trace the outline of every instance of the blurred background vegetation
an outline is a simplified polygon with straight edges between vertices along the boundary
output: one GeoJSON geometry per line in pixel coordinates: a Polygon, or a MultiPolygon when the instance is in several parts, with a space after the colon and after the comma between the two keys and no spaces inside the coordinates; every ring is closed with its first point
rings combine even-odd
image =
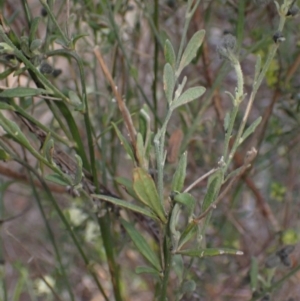
{"type": "MultiPolygon", "coordinates": [[[[49,6],[64,35],[72,42],[81,63],[77,63],[76,58],[54,51],[69,48],[40,0],[18,1],[1,1],[2,23],[8,25],[20,40],[30,37],[30,26],[34,17],[40,17],[36,32],[36,45],[31,43],[28,52],[46,55],[36,64],[39,69],[60,92],[72,99],[68,109],[54,105],[51,100],[33,96],[16,98],[18,106],[43,125],[57,134],[56,143],[74,158],[74,147],[78,140],[74,133],[74,120],[83,148],[89,158],[91,144],[81,103],[83,72],[88,106],[90,130],[95,156],[94,168],[102,185],[124,199],[131,199],[116,181],[117,177],[131,178],[133,165],[120,142],[112,123],[126,136],[126,129],[111,88],[101,69],[94,53],[95,47],[100,50],[120,93],[125,100],[136,127],[139,121],[139,112],[145,103],[149,106],[153,130],[160,128],[166,109],[166,100],[163,92],[164,42],[169,39],[177,52],[181,40],[187,1],[175,0],[148,1],[134,0],[114,0],[48,1],[49,6]]],[[[252,295],[253,279],[250,272],[258,274],[258,283],[255,287],[269,290],[270,294],[264,293],[261,300],[300,300],[299,245],[299,139],[300,112],[299,75],[300,54],[299,39],[299,19],[296,14],[288,20],[282,34],[284,38],[257,94],[249,119],[249,124],[261,115],[262,121],[255,132],[237,152],[232,163],[232,169],[241,166],[247,151],[254,146],[258,151],[258,155],[252,167],[234,186],[214,211],[206,232],[206,244],[210,247],[225,247],[243,250],[244,256],[225,256],[195,259],[185,277],[196,282],[194,290],[185,294],[181,300],[257,300],[252,295]],[[296,246],[294,251],[283,249],[287,245],[296,246]],[[272,261],[281,261],[274,271],[272,261]]],[[[102,237],[92,204],[85,198],[70,196],[63,186],[49,181],[43,183],[28,173],[30,167],[39,171],[44,178],[50,172],[2,131],[1,140],[8,145],[23,164],[7,158],[0,166],[1,241],[0,250],[2,287],[0,300],[105,300],[93,277],[98,279],[109,300],[115,299],[102,237]],[[50,194],[56,200],[89,260],[89,265],[82,259],[51,200],[50,194]],[[53,241],[58,248],[62,265],[58,263],[53,241]]],[[[173,116],[167,130],[168,155],[164,181],[170,186],[180,152],[188,150],[186,186],[216,166],[221,157],[224,140],[224,118],[231,105],[231,101],[225,90],[234,93],[236,82],[235,73],[228,62],[221,60],[216,50],[225,33],[236,35],[245,83],[245,91],[250,93],[253,82],[254,67],[257,54],[264,60],[274,42],[273,37],[278,21],[278,14],[273,1],[202,0],[191,21],[187,35],[187,41],[199,29],[206,29],[205,39],[195,59],[182,73],[188,77],[187,87],[199,85],[206,87],[206,92],[200,99],[182,107],[173,116]]],[[[135,268],[143,263],[143,258],[138,254],[118,222],[118,216],[112,216],[109,225],[113,241],[116,264],[121,267],[120,282],[123,300],[153,300],[155,287],[151,277],[135,274],[135,268]]],[[[1,89],[23,86],[36,87],[32,75],[12,55],[1,52],[1,89]]],[[[17,116],[8,113],[9,118],[15,121],[36,150],[40,150],[40,142],[17,116]]],[[[169,290],[176,290],[181,271],[175,261],[169,282],[169,290]]],[[[205,194],[207,182],[203,181],[191,191],[200,202],[205,194]]],[[[157,250],[156,241],[143,227],[137,226],[153,248],[157,250]]],[[[237,117],[242,120],[247,96],[237,117]]]]}

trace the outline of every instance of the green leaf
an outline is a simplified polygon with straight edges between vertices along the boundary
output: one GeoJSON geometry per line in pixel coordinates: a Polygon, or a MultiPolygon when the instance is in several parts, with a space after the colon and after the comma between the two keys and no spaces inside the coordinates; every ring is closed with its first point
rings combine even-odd
{"type": "Polygon", "coordinates": [[[130,157],[133,160],[131,161],[135,161],[135,159],[131,145],[128,142],[119,130],[116,124],[112,122],[111,124],[112,124],[120,141],[124,148],[126,152],[130,157]]]}
{"type": "Polygon", "coordinates": [[[203,95],[206,89],[204,87],[200,86],[196,87],[190,88],[184,92],[181,96],[171,104],[171,108],[174,109],[178,107],[188,103],[198,98],[203,95]]]}
{"type": "Polygon", "coordinates": [[[222,178],[222,171],[218,171],[209,177],[207,192],[206,194],[202,205],[202,212],[204,212],[215,200],[218,194],[222,183],[221,184],[222,178]]]}
{"type": "Polygon", "coordinates": [[[116,177],[115,180],[116,182],[125,187],[126,192],[135,199],[139,199],[138,198],[136,194],[133,189],[132,181],[126,178],[122,177],[116,177]]]}
{"type": "Polygon", "coordinates": [[[10,154],[5,151],[2,149],[0,149],[0,160],[6,162],[11,160],[11,158],[10,154]]]}
{"type": "Polygon", "coordinates": [[[194,222],[190,222],[182,233],[180,238],[179,241],[178,246],[178,250],[181,249],[182,246],[193,238],[197,233],[198,229],[198,225],[195,223],[194,222]]]}
{"type": "Polygon", "coordinates": [[[84,37],[89,36],[89,34],[77,34],[73,36],[72,39],[73,46],[75,46],[76,42],[80,39],[84,37]]]}
{"type": "Polygon", "coordinates": [[[30,45],[30,51],[34,52],[35,50],[39,49],[42,44],[42,40],[40,39],[36,39],[32,41],[30,45]]]}
{"type": "Polygon", "coordinates": [[[182,255],[176,254],[173,256],[172,263],[172,268],[176,274],[176,275],[178,278],[179,282],[181,282],[183,277],[184,271],[185,271],[184,264],[183,260],[182,255]]]}
{"type": "Polygon", "coordinates": [[[194,280],[188,280],[184,282],[182,288],[181,293],[184,294],[193,292],[196,288],[196,284],[194,280]]]}
{"type": "Polygon", "coordinates": [[[87,157],[86,153],[86,149],[83,143],[83,140],[80,134],[78,129],[77,124],[74,119],[73,116],[68,107],[64,102],[60,101],[55,101],[54,103],[58,108],[63,116],[65,120],[68,125],[70,132],[76,144],[75,147],[76,152],[81,158],[83,162],[83,166],[86,170],[90,170],[90,164],[87,157]]]}
{"type": "Polygon", "coordinates": [[[6,70],[1,73],[0,74],[0,80],[2,80],[8,77],[14,70],[13,68],[10,68],[6,70]]]}
{"type": "Polygon", "coordinates": [[[168,63],[172,66],[173,70],[175,67],[176,59],[176,55],[173,47],[170,41],[168,40],[166,40],[164,47],[164,53],[167,64],[168,63]]]}
{"type": "Polygon", "coordinates": [[[76,92],[75,92],[71,90],[69,91],[68,92],[68,96],[70,100],[70,103],[74,106],[80,106],[82,103],[81,99],[79,97],[76,92]]]}
{"type": "Polygon", "coordinates": [[[29,41],[31,43],[33,42],[36,36],[36,33],[39,27],[39,21],[42,19],[39,17],[35,17],[31,22],[30,26],[29,41]]]}
{"type": "Polygon", "coordinates": [[[136,156],[138,160],[139,164],[139,166],[146,167],[145,164],[146,159],[145,156],[145,151],[143,138],[141,133],[139,132],[137,133],[136,146],[136,156]]]}
{"type": "Polygon", "coordinates": [[[26,148],[32,153],[38,157],[41,157],[39,153],[33,148],[31,143],[27,140],[26,136],[23,134],[18,125],[14,122],[8,119],[0,112],[0,124],[6,132],[10,135],[22,145],[26,148]]]}
{"type": "Polygon", "coordinates": [[[134,169],[133,174],[133,188],[138,197],[140,201],[152,209],[157,215],[163,223],[167,223],[167,220],[164,213],[164,209],[159,199],[158,193],[153,178],[142,168],[139,167],[134,169]]]}
{"type": "Polygon", "coordinates": [[[230,114],[231,116],[230,112],[226,112],[226,114],[224,120],[224,129],[226,133],[227,131],[229,126],[230,120],[230,114]]]}
{"type": "Polygon", "coordinates": [[[173,94],[175,86],[175,78],[174,71],[170,64],[168,63],[166,63],[164,69],[163,77],[164,89],[165,93],[168,103],[171,103],[173,98],[173,94]]]}
{"type": "Polygon", "coordinates": [[[205,34],[205,30],[200,30],[194,34],[187,45],[187,46],[181,58],[179,66],[176,72],[176,77],[180,77],[179,76],[184,68],[194,59],[203,41],[205,34]]]}
{"type": "Polygon", "coordinates": [[[132,224],[125,221],[126,220],[121,220],[121,222],[128,234],[139,251],[150,264],[159,272],[162,270],[160,264],[159,260],[157,256],[151,249],[147,243],[145,239],[140,233],[140,232],[136,230],[132,224]]]}
{"type": "Polygon", "coordinates": [[[230,254],[233,255],[243,255],[243,252],[241,251],[225,248],[210,248],[206,249],[191,249],[181,250],[176,253],[192,257],[200,257],[198,258],[215,256],[230,254]]]}
{"type": "Polygon", "coordinates": [[[245,168],[244,164],[243,166],[242,166],[238,168],[237,168],[230,173],[226,178],[224,182],[226,182],[230,179],[234,177],[238,174],[239,174],[241,170],[245,168]]]}
{"type": "Polygon", "coordinates": [[[45,180],[49,181],[62,186],[68,186],[71,184],[67,182],[66,182],[65,178],[64,178],[60,175],[55,173],[55,174],[46,175],[45,178],[45,180]]]}
{"type": "Polygon", "coordinates": [[[153,274],[157,276],[159,276],[159,274],[157,270],[153,268],[149,267],[140,266],[136,268],[135,271],[138,274],[153,274]]]}
{"type": "Polygon", "coordinates": [[[179,162],[172,180],[171,189],[171,191],[182,191],[186,175],[187,157],[187,152],[184,152],[181,156],[179,162]]]}
{"type": "Polygon", "coordinates": [[[77,185],[81,182],[83,174],[83,165],[81,157],[76,154],[75,153],[76,164],[77,162],[76,170],[75,174],[74,181],[73,185],[77,185]]]}
{"type": "Polygon", "coordinates": [[[256,82],[260,73],[261,69],[261,56],[259,55],[257,55],[255,67],[255,72],[254,77],[253,84],[254,86],[256,82]]]}
{"type": "Polygon", "coordinates": [[[260,123],[262,119],[262,117],[261,116],[257,118],[245,131],[240,139],[239,144],[243,143],[248,137],[249,136],[252,134],[260,123]]]}
{"type": "Polygon", "coordinates": [[[24,87],[18,87],[14,88],[5,90],[0,93],[0,97],[6,97],[10,98],[17,97],[26,97],[35,96],[43,94],[49,94],[49,92],[43,89],[34,88],[24,87]]]}
{"type": "Polygon", "coordinates": [[[256,258],[254,257],[252,257],[251,260],[250,277],[251,283],[251,287],[252,291],[255,291],[257,289],[258,275],[258,262],[256,258]]]}
{"type": "Polygon", "coordinates": [[[141,214],[149,217],[152,219],[158,220],[157,216],[150,211],[149,209],[146,209],[136,205],[124,200],[119,199],[105,195],[92,194],[91,196],[94,198],[97,198],[101,200],[106,201],[108,202],[124,208],[141,214]]]}
{"type": "Polygon", "coordinates": [[[5,102],[4,102],[0,100],[0,110],[10,110],[15,111],[14,107],[5,102]]]}
{"type": "Polygon", "coordinates": [[[185,206],[187,210],[188,218],[189,218],[189,220],[192,215],[193,214],[196,202],[195,198],[190,194],[188,193],[179,193],[175,195],[174,200],[176,202],[180,204],[185,206]]]}

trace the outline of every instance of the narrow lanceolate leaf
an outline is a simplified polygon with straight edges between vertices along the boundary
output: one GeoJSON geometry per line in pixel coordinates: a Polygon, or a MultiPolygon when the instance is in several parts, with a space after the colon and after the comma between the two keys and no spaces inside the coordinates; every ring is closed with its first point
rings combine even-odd
{"type": "Polygon", "coordinates": [[[176,77],[178,77],[182,71],[195,57],[203,41],[205,34],[205,30],[199,30],[199,31],[195,33],[189,42],[182,56],[180,61],[179,66],[176,72],[176,77]]]}
{"type": "Polygon", "coordinates": [[[140,233],[140,232],[135,229],[133,225],[129,223],[124,220],[120,220],[125,229],[128,234],[131,238],[136,247],[139,251],[150,264],[160,273],[161,269],[160,263],[158,257],[154,252],[149,246],[144,238],[140,233]]]}
{"type": "Polygon", "coordinates": [[[226,133],[227,131],[229,126],[230,120],[230,112],[227,112],[224,119],[224,129],[226,133]]]}
{"type": "Polygon", "coordinates": [[[135,157],[137,158],[139,165],[140,166],[145,168],[145,160],[146,162],[145,154],[145,150],[143,138],[142,134],[139,132],[138,131],[136,142],[136,155],[135,157]]]}
{"type": "Polygon", "coordinates": [[[192,257],[203,257],[216,256],[229,254],[232,255],[243,255],[243,253],[242,251],[225,248],[210,248],[206,249],[191,249],[181,250],[176,253],[192,257]]]}
{"type": "Polygon", "coordinates": [[[240,144],[246,140],[255,130],[260,123],[262,119],[261,115],[260,117],[257,118],[245,131],[242,136],[240,140],[240,144]]]}
{"type": "Polygon", "coordinates": [[[178,107],[188,103],[198,98],[203,95],[206,89],[204,87],[200,86],[196,87],[190,88],[183,93],[180,97],[171,104],[171,108],[174,109],[178,107]]]}
{"type": "Polygon", "coordinates": [[[6,70],[1,73],[0,74],[0,80],[2,80],[8,77],[14,70],[13,68],[10,68],[6,70]]]}
{"type": "Polygon", "coordinates": [[[149,217],[152,219],[159,220],[155,214],[148,209],[146,209],[136,205],[124,200],[119,199],[105,195],[92,194],[91,197],[96,198],[101,200],[106,201],[113,204],[124,208],[141,214],[149,217]]]}
{"type": "Polygon", "coordinates": [[[222,173],[221,171],[217,172],[211,176],[208,182],[208,185],[207,192],[204,199],[202,206],[202,212],[204,212],[215,200],[219,192],[222,182],[222,173]]]}
{"type": "Polygon", "coordinates": [[[74,183],[73,183],[75,186],[79,184],[81,182],[83,174],[83,163],[81,157],[76,154],[75,153],[76,164],[77,162],[75,175],[74,179],[74,183]]]}
{"type": "Polygon", "coordinates": [[[195,206],[196,202],[195,198],[190,194],[188,193],[179,193],[175,195],[174,200],[176,202],[182,205],[186,208],[188,217],[189,218],[191,217],[194,211],[195,206]]]}
{"type": "Polygon", "coordinates": [[[5,90],[0,93],[0,97],[6,97],[10,98],[17,97],[28,97],[35,96],[47,93],[49,94],[49,91],[47,91],[43,89],[36,88],[22,87],[18,87],[14,88],[5,90]]]}
{"type": "Polygon", "coordinates": [[[166,40],[164,48],[164,53],[167,64],[168,63],[172,66],[173,70],[175,68],[176,58],[175,52],[173,47],[170,41],[168,40],[166,40]]]}
{"type": "Polygon", "coordinates": [[[251,262],[250,274],[251,286],[252,291],[255,291],[257,289],[258,277],[258,262],[256,258],[254,257],[252,257],[251,262]]]}
{"type": "Polygon", "coordinates": [[[6,162],[10,160],[11,160],[11,156],[8,154],[10,153],[8,153],[2,149],[0,149],[0,160],[6,162]]]}
{"type": "Polygon", "coordinates": [[[256,82],[260,73],[261,69],[261,56],[259,55],[257,55],[255,67],[255,71],[253,84],[254,86],[256,82]]]}
{"type": "Polygon", "coordinates": [[[173,191],[182,191],[186,175],[187,157],[187,152],[184,152],[181,156],[181,157],[172,180],[171,189],[173,191]]]}
{"type": "Polygon", "coordinates": [[[184,294],[193,292],[196,288],[196,284],[194,280],[188,280],[184,282],[182,286],[182,293],[184,294]]]}
{"type": "Polygon", "coordinates": [[[133,189],[132,181],[126,178],[122,177],[116,177],[115,180],[117,183],[124,187],[125,191],[132,197],[137,200],[138,198],[136,194],[133,189]]]}
{"type": "Polygon", "coordinates": [[[139,274],[156,274],[154,275],[159,276],[159,274],[157,270],[151,267],[138,266],[135,270],[136,273],[139,274]]]}
{"type": "Polygon", "coordinates": [[[129,143],[122,134],[115,123],[112,122],[112,124],[120,141],[124,148],[126,152],[130,157],[134,162],[134,156],[132,148],[129,143]]]}
{"type": "Polygon", "coordinates": [[[39,23],[41,19],[40,17],[36,17],[31,21],[29,37],[29,42],[31,42],[35,39],[37,31],[39,27],[39,23]]]}
{"type": "Polygon", "coordinates": [[[181,249],[182,246],[189,241],[197,234],[198,226],[196,223],[192,222],[191,223],[190,222],[182,233],[179,240],[178,246],[178,250],[181,249]]]}
{"type": "Polygon", "coordinates": [[[28,141],[26,137],[22,132],[19,127],[16,123],[8,119],[1,113],[0,114],[0,124],[4,130],[20,143],[22,145],[34,154],[38,154],[39,157],[39,155],[36,151],[32,146],[32,144],[28,141]]]}
{"type": "Polygon", "coordinates": [[[0,101],[0,110],[10,110],[15,111],[14,107],[5,102],[0,101]]]}
{"type": "Polygon", "coordinates": [[[133,174],[133,188],[138,197],[140,201],[152,209],[157,215],[162,222],[166,224],[167,220],[164,213],[164,209],[162,204],[159,199],[158,193],[154,182],[151,176],[142,168],[139,168],[139,167],[134,169],[133,174]]]}
{"type": "Polygon", "coordinates": [[[166,63],[164,69],[163,77],[164,89],[165,93],[168,103],[171,103],[173,98],[173,94],[175,85],[175,78],[174,71],[170,64],[168,63],[166,63]]]}
{"type": "Polygon", "coordinates": [[[59,185],[66,186],[70,185],[71,184],[67,182],[61,175],[57,174],[49,174],[51,175],[46,175],[45,178],[46,180],[54,183],[59,185]]]}

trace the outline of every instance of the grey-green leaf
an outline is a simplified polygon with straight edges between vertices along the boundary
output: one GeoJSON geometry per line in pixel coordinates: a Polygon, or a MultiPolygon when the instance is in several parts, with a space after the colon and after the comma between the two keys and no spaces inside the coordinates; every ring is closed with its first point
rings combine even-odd
{"type": "Polygon", "coordinates": [[[204,212],[215,200],[217,196],[220,189],[222,178],[222,173],[221,171],[217,171],[216,173],[211,176],[208,182],[208,186],[206,196],[205,194],[204,200],[202,206],[202,211],[204,212]]]}
{"type": "Polygon", "coordinates": [[[171,104],[171,108],[174,109],[178,107],[188,103],[198,98],[203,95],[206,89],[204,87],[200,86],[196,87],[194,87],[190,88],[183,93],[180,97],[171,104]]]}
{"type": "Polygon", "coordinates": [[[158,193],[153,179],[143,168],[138,167],[134,169],[133,174],[133,188],[135,192],[139,198],[140,201],[152,209],[157,215],[163,223],[166,223],[167,221],[166,217],[164,213],[164,209],[159,199],[158,193]]]}
{"type": "Polygon", "coordinates": [[[255,68],[255,72],[254,77],[253,84],[254,86],[256,82],[260,73],[261,69],[261,56],[259,55],[257,55],[256,60],[255,68]]]}
{"type": "Polygon", "coordinates": [[[62,186],[67,186],[71,184],[67,182],[66,181],[61,175],[57,174],[49,174],[51,175],[46,175],[45,178],[46,180],[62,186]]]}
{"type": "Polygon", "coordinates": [[[172,180],[171,189],[173,191],[182,191],[183,188],[186,175],[187,157],[187,152],[184,152],[181,156],[179,162],[172,180]]]}
{"type": "Polygon", "coordinates": [[[231,249],[225,248],[210,248],[206,249],[191,249],[181,250],[176,253],[192,257],[207,257],[224,255],[228,254],[233,255],[243,255],[243,252],[238,250],[231,249]]]}
{"type": "Polygon", "coordinates": [[[11,158],[10,154],[5,151],[6,150],[0,149],[0,160],[6,162],[10,160],[11,160],[11,158]]]}
{"type": "Polygon", "coordinates": [[[101,200],[106,201],[113,204],[124,208],[141,214],[149,217],[152,219],[158,220],[158,219],[154,213],[148,209],[146,209],[136,205],[124,200],[119,199],[105,195],[92,194],[91,197],[96,198],[101,200]]]}
{"type": "Polygon", "coordinates": [[[196,284],[194,280],[188,280],[184,282],[182,287],[182,291],[180,291],[184,294],[193,292],[196,288],[196,284]]]}
{"type": "Polygon", "coordinates": [[[125,189],[128,194],[135,199],[139,199],[138,198],[136,194],[133,189],[132,181],[126,178],[122,177],[117,177],[116,176],[115,181],[122,186],[124,186],[125,189]]]}
{"type": "Polygon", "coordinates": [[[159,274],[157,270],[151,267],[138,266],[135,270],[136,273],[139,274],[153,274],[157,276],[159,276],[159,274]]]}
{"type": "Polygon", "coordinates": [[[226,112],[226,114],[224,120],[224,128],[225,132],[226,132],[229,126],[230,120],[230,114],[231,116],[230,112],[226,112]]]}
{"type": "Polygon", "coordinates": [[[133,242],[139,251],[150,264],[160,273],[161,269],[160,263],[158,257],[151,249],[145,239],[140,233],[140,232],[136,230],[132,224],[124,220],[121,220],[121,222],[129,236],[130,236],[133,242]]]}
{"type": "Polygon", "coordinates": [[[241,138],[239,142],[240,144],[244,142],[255,130],[260,123],[262,119],[261,115],[260,117],[259,117],[246,129],[241,138]]]}
{"type": "Polygon", "coordinates": [[[205,34],[205,30],[200,30],[194,34],[188,43],[186,48],[182,56],[180,61],[179,66],[176,72],[176,77],[180,77],[179,76],[184,68],[194,59],[203,41],[205,34]]]}
{"type": "Polygon", "coordinates": [[[252,257],[251,260],[250,277],[251,283],[251,287],[252,291],[255,291],[257,289],[258,277],[258,262],[256,258],[254,257],[252,257]]]}
{"type": "Polygon", "coordinates": [[[171,103],[173,98],[173,94],[175,85],[175,78],[174,71],[170,64],[168,63],[166,63],[164,69],[163,77],[164,89],[168,103],[171,103]]]}
{"type": "Polygon", "coordinates": [[[126,152],[130,157],[133,161],[135,160],[132,148],[128,142],[122,134],[115,123],[112,122],[112,124],[120,141],[124,148],[126,152]]]}
{"type": "Polygon", "coordinates": [[[189,218],[189,220],[192,215],[193,214],[196,202],[195,198],[190,194],[188,193],[180,193],[176,195],[175,194],[174,201],[186,207],[188,218],[189,218]]]}
{"type": "Polygon", "coordinates": [[[35,96],[47,93],[49,93],[49,92],[43,89],[36,88],[22,87],[18,87],[14,88],[5,90],[0,93],[0,97],[6,97],[10,98],[17,97],[26,97],[35,96]]]}
{"type": "Polygon", "coordinates": [[[189,241],[197,234],[198,226],[196,223],[192,222],[190,222],[182,233],[178,244],[178,250],[181,249],[182,246],[189,241]]]}
{"type": "Polygon", "coordinates": [[[170,64],[174,70],[175,67],[176,59],[176,55],[173,47],[170,41],[168,40],[166,40],[164,47],[164,51],[166,62],[170,64]]]}

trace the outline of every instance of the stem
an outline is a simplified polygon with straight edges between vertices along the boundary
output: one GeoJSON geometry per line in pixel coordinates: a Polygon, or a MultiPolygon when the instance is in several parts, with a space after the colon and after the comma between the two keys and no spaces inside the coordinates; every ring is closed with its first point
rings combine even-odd
{"type": "Polygon", "coordinates": [[[155,136],[154,141],[155,147],[155,151],[157,163],[157,171],[158,175],[157,180],[157,184],[158,192],[161,204],[163,204],[164,196],[164,181],[163,179],[165,159],[164,156],[164,151],[165,137],[167,125],[171,117],[173,110],[169,109],[163,125],[161,129],[159,130],[155,136]]]}
{"type": "MultiPolygon", "coordinates": [[[[154,111],[156,115],[157,113],[157,85],[158,65],[159,44],[159,40],[155,35],[154,40],[154,64],[153,68],[154,76],[152,87],[152,92],[154,107],[154,111]]],[[[159,31],[159,12],[158,8],[159,2],[160,1],[156,0],[154,2],[154,12],[153,17],[154,25],[156,30],[159,31]]],[[[155,120],[155,129],[156,131],[158,126],[157,119],[155,119],[155,120]]]]}

